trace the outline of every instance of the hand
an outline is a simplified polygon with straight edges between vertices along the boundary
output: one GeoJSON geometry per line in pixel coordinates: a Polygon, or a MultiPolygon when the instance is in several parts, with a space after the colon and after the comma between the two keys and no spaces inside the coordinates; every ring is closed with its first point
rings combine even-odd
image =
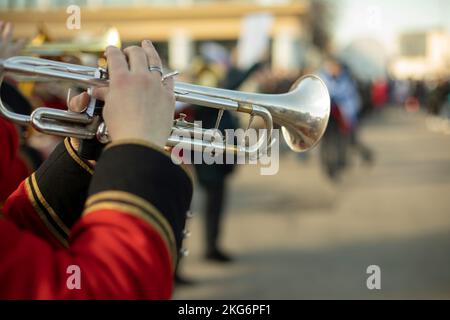
{"type": "Polygon", "coordinates": [[[25,39],[21,39],[14,42],[12,41],[13,35],[14,27],[12,23],[8,22],[0,21],[0,59],[4,59],[8,58],[12,56],[18,55],[25,45],[27,40],[25,39]]]}
{"type": "Polygon", "coordinates": [[[107,59],[110,82],[108,89],[102,88],[94,90],[93,96],[105,101],[103,115],[111,140],[137,139],[146,141],[162,148],[164,147],[170,135],[175,107],[175,100],[173,88],[174,84],[172,77],[161,83],[161,74],[155,71],[149,72],[149,65],[163,66],[159,56],[150,41],[142,41],[142,47],[134,46],[126,48],[123,52],[116,47],[108,47],[105,53],[107,59]]]}
{"type": "MultiPolygon", "coordinates": [[[[75,96],[70,99],[68,107],[69,111],[80,113],[81,112],[86,108],[89,102],[90,98],[90,97],[87,92],[83,92],[80,94],[75,96]]],[[[71,137],[70,142],[73,148],[78,151],[79,149],[80,143],[79,139],[71,137]]]]}

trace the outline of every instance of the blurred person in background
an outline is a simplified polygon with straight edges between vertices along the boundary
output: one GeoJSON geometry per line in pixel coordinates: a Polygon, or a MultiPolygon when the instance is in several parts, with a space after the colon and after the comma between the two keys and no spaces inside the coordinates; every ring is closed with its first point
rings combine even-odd
{"type": "Polygon", "coordinates": [[[440,115],[442,111],[443,106],[447,103],[450,92],[450,81],[442,76],[438,81],[438,82],[435,88],[430,92],[428,100],[427,105],[428,112],[432,115],[440,115]]]}
{"type": "Polygon", "coordinates": [[[325,165],[328,176],[334,180],[338,180],[342,171],[348,165],[348,150],[347,146],[350,146],[358,152],[365,163],[372,163],[372,151],[360,141],[357,134],[358,124],[362,101],[357,86],[348,69],[335,56],[327,56],[320,71],[320,75],[327,86],[329,91],[332,103],[332,114],[329,126],[322,142],[321,153],[322,163],[325,165]]]}
{"type": "MultiPolygon", "coordinates": [[[[223,222],[223,215],[226,208],[227,189],[228,177],[235,171],[235,164],[208,164],[203,163],[194,165],[199,184],[202,188],[204,192],[204,199],[203,208],[205,220],[204,228],[205,236],[205,259],[218,262],[229,262],[233,259],[219,246],[219,238],[221,234],[223,222]]],[[[202,121],[202,128],[214,128],[218,114],[218,110],[210,108],[194,108],[196,121],[202,121]]],[[[218,87],[221,80],[219,75],[215,74],[206,62],[204,67],[197,75],[197,79],[196,83],[207,86],[218,87]]],[[[225,111],[218,128],[223,134],[225,129],[236,129],[238,125],[237,120],[229,111],[225,111]]]]}
{"type": "MultiPolygon", "coordinates": [[[[15,129],[14,140],[17,140],[19,151],[19,155],[26,165],[30,172],[34,171],[41,164],[44,159],[44,154],[36,147],[30,144],[30,139],[35,132],[29,128],[16,126],[11,124],[15,129]]],[[[11,110],[19,114],[28,115],[34,110],[28,100],[24,97],[16,87],[14,82],[4,79],[0,92],[1,98],[5,105],[11,110]]]]}
{"type": "MultiPolygon", "coordinates": [[[[4,152],[0,158],[0,209],[8,196],[17,188],[21,181],[37,168],[41,163],[43,159],[39,151],[27,144],[27,138],[28,132],[27,128],[19,127],[0,117],[0,146],[6,149],[9,145],[9,152],[4,152]]],[[[13,111],[20,114],[30,114],[32,110],[32,106],[24,96],[19,91],[16,86],[16,82],[6,76],[3,80],[0,92],[3,103],[13,111]]],[[[6,59],[13,56],[18,55],[25,45],[27,39],[12,40],[14,28],[12,24],[0,21],[0,59],[6,59]]]]}
{"type": "MultiPolygon", "coordinates": [[[[68,87],[60,82],[24,80],[5,75],[0,92],[2,99],[9,108],[15,112],[20,114],[27,115],[31,114],[35,107],[39,107],[43,106],[61,109],[66,109],[66,95],[68,87]]],[[[37,132],[31,128],[18,127],[20,155],[24,158],[29,168],[32,170],[36,169],[42,162],[53,150],[62,139],[60,137],[45,135],[37,132]]],[[[0,34],[2,37],[2,49],[1,55],[6,58],[23,54],[22,50],[25,48],[26,44],[33,42],[34,39],[30,41],[24,38],[12,42],[13,26],[11,23],[0,22],[0,34]]],[[[60,60],[63,57],[54,56],[50,57],[42,57],[60,60]]],[[[66,61],[71,62],[79,63],[78,59],[77,61],[66,61]]]]}
{"type": "Polygon", "coordinates": [[[395,104],[400,105],[404,105],[410,93],[410,85],[408,81],[404,80],[397,80],[394,82],[393,91],[393,96],[395,104]]]}
{"type": "MultiPolygon", "coordinates": [[[[222,229],[223,216],[226,206],[228,177],[235,171],[235,164],[203,164],[195,164],[198,181],[205,193],[205,200],[203,209],[205,214],[205,259],[222,263],[233,261],[231,256],[224,252],[219,243],[222,229]]],[[[201,58],[194,78],[196,83],[206,86],[219,87],[232,90],[237,90],[248,77],[261,67],[262,63],[257,63],[247,70],[241,70],[237,68],[227,49],[215,43],[205,43],[200,47],[201,58]]],[[[214,128],[219,111],[211,108],[194,108],[195,119],[201,121],[203,128],[214,128]]],[[[238,120],[230,111],[225,111],[220,122],[218,129],[224,134],[224,129],[234,129],[238,128],[238,120]]]]}
{"type": "MultiPolygon", "coordinates": [[[[371,85],[370,90],[370,94],[366,96],[370,96],[370,101],[365,101],[366,99],[364,93],[361,94],[363,105],[360,115],[363,116],[369,113],[373,107],[374,108],[379,109],[386,105],[389,99],[389,85],[387,80],[383,79],[376,79],[371,85]]],[[[362,91],[360,88],[360,92],[362,91]]]]}

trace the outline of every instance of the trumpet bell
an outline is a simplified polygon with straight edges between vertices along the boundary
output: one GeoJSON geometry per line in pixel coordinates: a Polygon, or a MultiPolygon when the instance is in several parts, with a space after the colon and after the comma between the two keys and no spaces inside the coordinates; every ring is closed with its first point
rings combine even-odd
{"type": "Polygon", "coordinates": [[[285,140],[288,145],[293,151],[302,152],[311,149],[318,143],[325,132],[327,127],[330,114],[330,98],[328,90],[323,81],[318,76],[310,75],[298,79],[291,87],[290,91],[286,94],[278,95],[279,103],[283,107],[267,107],[271,113],[275,123],[282,125],[282,133],[285,140]]]}
{"type": "Polygon", "coordinates": [[[284,139],[290,148],[296,152],[303,152],[309,150],[317,144],[326,130],[330,114],[330,99],[327,87],[321,79],[314,75],[308,75],[298,79],[291,87],[289,92],[282,94],[267,94],[240,92],[224,89],[206,87],[183,83],[176,83],[175,88],[180,90],[179,100],[184,102],[217,108],[226,107],[230,110],[236,110],[253,114],[257,110],[264,110],[270,114],[270,121],[281,126],[284,139]],[[219,103],[215,102],[216,98],[220,99],[219,103]]]}

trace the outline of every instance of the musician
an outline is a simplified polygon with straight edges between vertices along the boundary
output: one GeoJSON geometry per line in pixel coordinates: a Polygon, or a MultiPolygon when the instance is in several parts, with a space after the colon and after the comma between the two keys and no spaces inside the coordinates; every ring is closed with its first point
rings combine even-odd
{"type": "Polygon", "coordinates": [[[15,125],[1,118],[0,119],[0,144],[1,148],[0,165],[0,208],[1,208],[5,200],[17,187],[20,183],[29,173],[29,171],[26,162],[21,158],[18,147],[19,147],[19,139],[15,125]]]}
{"type": "MultiPolygon", "coordinates": [[[[173,79],[162,80],[161,73],[156,70],[150,71],[148,67],[161,67],[161,61],[151,42],[145,40],[141,47],[133,46],[122,51],[110,46],[106,51],[110,80],[109,88],[94,90],[94,97],[105,101],[104,117],[112,141],[103,151],[97,163],[84,161],[77,154],[78,141],[71,139],[64,140],[38,170],[26,179],[6,201],[2,210],[4,218],[0,219],[0,298],[27,299],[107,299],[111,298],[136,299],[166,299],[171,297],[173,274],[181,245],[186,213],[190,204],[192,193],[192,181],[188,172],[181,167],[175,165],[163,149],[170,133],[174,110],[173,79]],[[75,288],[68,283],[69,272],[74,265],[79,271],[80,283],[75,288]]],[[[82,109],[89,97],[84,93],[71,101],[72,109],[82,109]]],[[[15,151],[10,144],[1,144],[2,155],[11,156],[15,151]]]]}
{"type": "MultiPolygon", "coordinates": [[[[8,195],[14,191],[23,179],[27,177],[30,173],[34,163],[38,162],[37,157],[30,157],[26,156],[34,154],[29,147],[25,149],[20,137],[18,128],[12,123],[0,118],[0,145],[3,149],[0,158],[0,210],[8,195]]],[[[24,43],[22,40],[16,41],[12,41],[13,29],[13,25],[0,20],[0,59],[4,59],[18,54],[23,47],[24,43]]],[[[3,102],[7,105],[15,105],[15,112],[23,114],[30,112],[31,107],[27,100],[10,84],[4,81],[0,89],[0,94],[3,102]]]]}
{"type": "MultiPolygon", "coordinates": [[[[229,177],[235,170],[235,164],[208,164],[202,163],[194,165],[199,184],[205,191],[205,202],[204,206],[205,216],[205,259],[212,261],[222,263],[232,262],[233,258],[220,247],[220,237],[222,229],[223,216],[225,212],[229,177]]],[[[228,68],[225,75],[220,84],[221,87],[226,89],[235,90],[241,86],[246,80],[263,66],[263,63],[257,63],[246,70],[242,70],[232,64],[228,68]]],[[[214,127],[217,117],[217,111],[210,108],[195,108],[196,119],[201,120],[204,127],[214,127]]],[[[218,128],[225,134],[224,129],[236,129],[238,125],[238,121],[229,111],[225,111],[218,128]]],[[[215,77],[207,73],[212,73],[206,65],[199,75],[197,80],[201,82],[203,76],[211,81],[215,77]]],[[[214,86],[220,85],[215,83],[214,86]]],[[[218,83],[220,79],[216,79],[218,83]]]]}

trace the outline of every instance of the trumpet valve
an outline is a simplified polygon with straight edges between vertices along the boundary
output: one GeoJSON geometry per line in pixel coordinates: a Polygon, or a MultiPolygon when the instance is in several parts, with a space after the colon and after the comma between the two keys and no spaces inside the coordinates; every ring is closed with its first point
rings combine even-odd
{"type": "Polygon", "coordinates": [[[178,118],[174,120],[174,126],[180,129],[192,129],[199,128],[201,127],[197,124],[186,120],[187,115],[183,113],[180,113],[178,118]]]}
{"type": "Polygon", "coordinates": [[[110,139],[106,125],[104,122],[101,122],[97,129],[96,136],[97,139],[100,143],[105,144],[111,141],[110,140],[110,139]]]}

